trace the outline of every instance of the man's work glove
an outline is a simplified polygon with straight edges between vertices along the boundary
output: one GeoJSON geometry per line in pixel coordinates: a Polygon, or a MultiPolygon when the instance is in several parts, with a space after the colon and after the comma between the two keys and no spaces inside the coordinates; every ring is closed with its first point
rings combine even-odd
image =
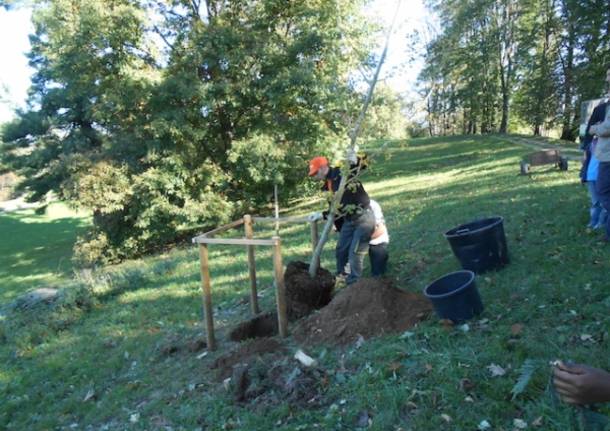
{"type": "Polygon", "coordinates": [[[323,216],[322,212],[312,212],[307,216],[307,220],[310,222],[314,222],[322,219],[323,217],[323,216]]]}

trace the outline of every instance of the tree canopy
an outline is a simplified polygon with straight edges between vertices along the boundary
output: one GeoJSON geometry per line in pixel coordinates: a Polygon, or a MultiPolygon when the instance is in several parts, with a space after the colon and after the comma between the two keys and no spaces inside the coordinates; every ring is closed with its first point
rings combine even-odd
{"type": "MultiPolygon", "coordinates": [[[[20,187],[36,201],[51,191],[94,214],[94,228],[78,243],[76,256],[81,262],[114,261],[153,250],[197,229],[226,221],[233,215],[269,202],[274,183],[280,183],[283,198],[302,190],[306,161],[315,151],[330,153],[347,139],[348,119],[358,111],[360,98],[351,74],[360,64],[371,64],[370,27],[360,14],[363,0],[315,0],[287,2],[279,0],[224,1],[148,0],[55,0],[35,2],[33,17],[35,31],[31,38],[30,63],[35,70],[27,109],[19,113],[18,119],[3,127],[4,161],[25,178],[20,187]]],[[[392,115],[380,109],[378,115],[388,119],[392,115]]]]}
{"type": "Polygon", "coordinates": [[[600,97],[604,91],[603,84],[606,68],[610,62],[610,10],[606,1],[600,0],[476,0],[444,1],[430,0],[427,4],[439,14],[441,27],[439,33],[428,45],[426,51],[426,64],[420,76],[422,93],[429,95],[427,106],[429,127],[431,134],[507,132],[511,123],[528,124],[534,134],[540,134],[542,130],[560,126],[562,139],[576,139],[580,101],[600,97]]]}

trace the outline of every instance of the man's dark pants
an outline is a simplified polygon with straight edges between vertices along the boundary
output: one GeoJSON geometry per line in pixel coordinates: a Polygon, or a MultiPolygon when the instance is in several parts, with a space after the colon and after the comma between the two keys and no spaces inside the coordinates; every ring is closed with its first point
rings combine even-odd
{"type": "Polygon", "coordinates": [[[362,274],[364,258],[368,251],[370,238],[375,226],[375,221],[373,213],[370,209],[365,209],[361,214],[352,216],[346,219],[342,226],[336,248],[336,252],[337,274],[342,273],[347,263],[350,262],[350,272],[346,279],[346,283],[350,284],[358,280],[362,274]]]}
{"type": "MultiPolygon", "coordinates": [[[[598,177],[596,182],[596,186],[599,199],[602,206],[608,211],[610,211],[610,162],[600,162],[598,172],[598,177]]],[[[610,217],[607,218],[606,225],[606,239],[610,241],[610,217]]]]}
{"type": "Polygon", "coordinates": [[[378,277],[384,275],[386,271],[388,259],[388,253],[387,251],[388,243],[381,243],[376,245],[369,245],[369,257],[371,265],[371,275],[374,277],[378,277]]]}

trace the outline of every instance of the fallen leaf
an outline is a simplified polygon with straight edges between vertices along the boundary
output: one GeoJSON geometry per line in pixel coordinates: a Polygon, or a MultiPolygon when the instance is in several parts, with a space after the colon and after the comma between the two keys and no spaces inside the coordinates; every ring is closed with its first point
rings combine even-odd
{"type": "Polygon", "coordinates": [[[359,412],[357,423],[357,427],[362,428],[363,428],[367,427],[371,425],[372,421],[367,411],[366,410],[359,412]]]}
{"type": "Polygon", "coordinates": [[[478,426],[478,430],[483,431],[491,428],[491,424],[486,420],[484,420],[480,422],[478,426]]]}
{"type": "Polygon", "coordinates": [[[410,410],[416,410],[418,407],[414,402],[410,401],[409,401],[404,405],[410,410]]]}
{"type": "Polygon", "coordinates": [[[468,402],[473,403],[474,401],[474,399],[470,396],[466,396],[464,400],[466,402],[468,402]]]}
{"type": "Polygon", "coordinates": [[[453,420],[452,419],[449,415],[445,414],[441,414],[442,419],[446,421],[448,423],[449,423],[453,420]]]}
{"type": "Polygon", "coordinates": [[[460,380],[459,386],[462,391],[467,392],[474,388],[476,386],[475,385],[470,379],[466,378],[460,380]]]}
{"type": "Polygon", "coordinates": [[[442,319],[438,322],[444,327],[442,328],[448,330],[453,328],[454,324],[454,323],[452,320],[448,319],[442,319]]]}
{"type": "Polygon", "coordinates": [[[594,341],[593,337],[589,334],[583,334],[581,335],[580,336],[580,340],[583,341],[594,341]]]}
{"type": "Polygon", "coordinates": [[[140,414],[139,413],[135,413],[130,415],[130,422],[132,423],[136,423],[138,422],[140,418],[140,414]]]}
{"type": "Polygon", "coordinates": [[[532,424],[534,427],[538,427],[542,426],[543,422],[543,416],[539,416],[539,417],[535,419],[532,423],[532,424]]]}
{"type": "Polygon", "coordinates": [[[459,326],[459,329],[463,332],[469,332],[470,328],[471,327],[467,324],[462,324],[464,325],[459,326]]]}
{"type": "Polygon", "coordinates": [[[86,394],[83,400],[83,402],[86,402],[95,397],[95,392],[93,388],[91,388],[86,394]]]}
{"type": "Polygon", "coordinates": [[[517,336],[521,334],[523,332],[524,326],[524,325],[520,323],[516,323],[511,326],[511,333],[513,336],[517,336]]]}
{"type": "Polygon", "coordinates": [[[500,366],[493,363],[486,367],[490,372],[493,378],[494,377],[504,376],[506,373],[505,369],[504,369],[500,366]]]}
{"type": "Polygon", "coordinates": [[[402,368],[402,364],[398,362],[391,362],[388,366],[388,370],[391,372],[395,372],[402,368]]]}
{"type": "Polygon", "coordinates": [[[433,367],[431,364],[427,363],[425,365],[426,372],[428,372],[432,371],[433,367]]]}
{"type": "Polygon", "coordinates": [[[516,418],[516,419],[513,420],[513,424],[515,428],[520,429],[526,429],[527,427],[527,423],[521,419],[516,418]]]}
{"type": "Polygon", "coordinates": [[[409,331],[405,331],[400,337],[400,339],[404,339],[409,338],[415,335],[413,332],[409,331]]]}
{"type": "Polygon", "coordinates": [[[358,338],[355,344],[355,348],[358,349],[364,344],[365,340],[363,336],[362,335],[358,335],[358,338]]]}

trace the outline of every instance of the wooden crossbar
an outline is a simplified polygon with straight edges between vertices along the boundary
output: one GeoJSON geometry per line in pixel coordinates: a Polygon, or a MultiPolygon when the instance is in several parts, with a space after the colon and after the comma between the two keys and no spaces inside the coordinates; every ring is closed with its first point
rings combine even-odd
{"type": "Polygon", "coordinates": [[[310,221],[307,216],[292,216],[276,218],[274,217],[255,217],[251,217],[254,222],[267,223],[304,223],[310,221]]]}
{"type": "Polygon", "coordinates": [[[192,241],[194,243],[198,243],[197,240],[203,237],[212,237],[217,234],[231,229],[239,226],[244,223],[243,217],[239,219],[234,221],[204,233],[193,238],[192,241]]]}
{"type": "Polygon", "coordinates": [[[198,237],[192,239],[194,243],[203,244],[213,244],[236,245],[250,245],[271,246],[275,245],[273,239],[253,239],[243,238],[239,239],[219,238],[210,238],[203,236],[198,237]]]}

